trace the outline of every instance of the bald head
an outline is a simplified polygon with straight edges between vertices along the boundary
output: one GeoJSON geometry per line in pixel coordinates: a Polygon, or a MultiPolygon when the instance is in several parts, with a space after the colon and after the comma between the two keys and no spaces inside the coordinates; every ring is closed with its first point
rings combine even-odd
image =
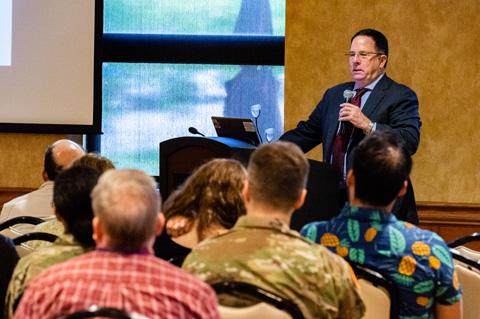
{"type": "Polygon", "coordinates": [[[45,153],[44,162],[44,171],[45,179],[54,180],[60,171],[69,166],[77,159],[83,156],[85,153],[84,149],[80,145],[70,140],[66,139],[62,139],[55,142],[48,147],[45,153]]]}

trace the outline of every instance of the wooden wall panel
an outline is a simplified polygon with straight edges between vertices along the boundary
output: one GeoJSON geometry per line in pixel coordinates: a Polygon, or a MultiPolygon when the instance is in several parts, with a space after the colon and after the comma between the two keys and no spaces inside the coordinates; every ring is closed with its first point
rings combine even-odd
{"type": "MultiPolygon", "coordinates": [[[[475,232],[480,232],[480,205],[472,205],[468,206],[462,205],[447,205],[427,203],[419,203],[418,206],[420,221],[420,227],[431,230],[437,233],[447,241],[459,238],[475,232]]],[[[6,202],[13,198],[34,190],[30,188],[0,188],[0,208],[6,202]]],[[[467,246],[480,251],[480,242],[467,246]]]]}
{"type": "MultiPolygon", "coordinates": [[[[387,74],[399,82],[405,84],[415,90],[419,98],[422,121],[420,148],[414,158],[414,169],[412,177],[418,200],[426,202],[471,203],[480,203],[480,154],[477,149],[480,144],[479,115],[480,70],[479,45],[480,24],[477,16],[480,11],[480,0],[455,1],[451,0],[402,0],[336,0],[287,0],[285,102],[285,129],[291,129],[300,120],[307,118],[327,88],[350,79],[344,53],[349,50],[351,36],[360,29],[369,27],[380,30],[389,38],[390,50],[387,74]]],[[[308,155],[317,159],[321,158],[321,148],[317,148],[308,155]]]]}
{"type": "Polygon", "coordinates": [[[64,138],[64,135],[32,134],[24,134],[0,133],[0,188],[36,188],[41,185],[42,181],[41,173],[43,168],[43,163],[44,153],[47,146],[57,139],[64,138]]]}
{"type": "MultiPolygon", "coordinates": [[[[420,203],[418,205],[420,223],[419,227],[431,230],[443,237],[445,241],[449,241],[466,236],[475,232],[480,232],[480,205],[458,205],[452,204],[448,205],[437,203],[420,203]]],[[[34,190],[27,188],[0,188],[0,209],[4,203],[13,198],[34,190]]],[[[476,242],[465,245],[471,248],[480,251],[480,242],[476,242]]]]}
{"type": "MultiPolygon", "coordinates": [[[[418,202],[417,206],[419,213],[420,224],[419,226],[433,231],[443,237],[447,242],[476,232],[480,232],[480,205],[465,205],[451,204],[449,205],[437,203],[426,203],[418,202]]],[[[480,242],[476,242],[466,246],[480,251],[480,242]]]]}

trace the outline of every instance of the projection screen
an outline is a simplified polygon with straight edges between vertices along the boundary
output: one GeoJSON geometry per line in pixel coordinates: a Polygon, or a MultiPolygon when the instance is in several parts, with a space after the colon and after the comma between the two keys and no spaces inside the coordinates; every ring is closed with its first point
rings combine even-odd
{"type": "Polygon", "coordinates": [[[96,68],[94,62],[97,55],[95,51],[95,37],[102,33],[101,18],[95,24],[95,0],[0,0],[0,132],[75,133],[96,133],[100,131],[101,106],[99,93],[101,84],[101,68],[96,68]]]}

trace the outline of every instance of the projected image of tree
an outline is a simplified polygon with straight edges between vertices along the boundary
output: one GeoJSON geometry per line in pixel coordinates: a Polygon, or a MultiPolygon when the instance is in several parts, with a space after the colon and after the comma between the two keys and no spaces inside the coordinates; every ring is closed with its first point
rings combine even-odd
{"type": "MultiPolygon", "coordinates": [[[[170,60],[166,63],[126,63],[110,62],[102,64],[103,76],[102,87],[103,105],[101,153],[114,160],[117,167],[133,167],[142,169],[153,175],[159,175],[159,143],[170,138],[189,135],[188,127],[193,126],[208,136],[216,136],[210,116],[242,117],[251,118],[250,106],[256,104],[261,105],[261,115],[258,121],[259,131],[262,136],[265,129],[272,128],[274,138],[278,138],[283,130],[283,115],[284,65],[251,65],[212,63],[183,63],[170,60]]],[[[185,1],[163,0],[105,0],[104,33],[144,34],[193,35],[282,36],[285,32],[285,0],[207,0],[185,1]]]]}

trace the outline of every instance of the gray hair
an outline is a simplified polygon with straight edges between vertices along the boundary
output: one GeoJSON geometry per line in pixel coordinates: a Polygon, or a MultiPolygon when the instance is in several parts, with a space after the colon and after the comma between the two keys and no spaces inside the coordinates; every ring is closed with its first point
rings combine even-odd
{"type": "Polygon", "coordinates": [[[109,170],[101,176],[96,186],[91,193],[93,210],[95,215],[99,219],[112,242],[112,249],[119,251],[126,252],[140,249],[154,235],[161,203],[161,199],[156,190],[156,184],[153,178],[138,170],[109,170]]]}

